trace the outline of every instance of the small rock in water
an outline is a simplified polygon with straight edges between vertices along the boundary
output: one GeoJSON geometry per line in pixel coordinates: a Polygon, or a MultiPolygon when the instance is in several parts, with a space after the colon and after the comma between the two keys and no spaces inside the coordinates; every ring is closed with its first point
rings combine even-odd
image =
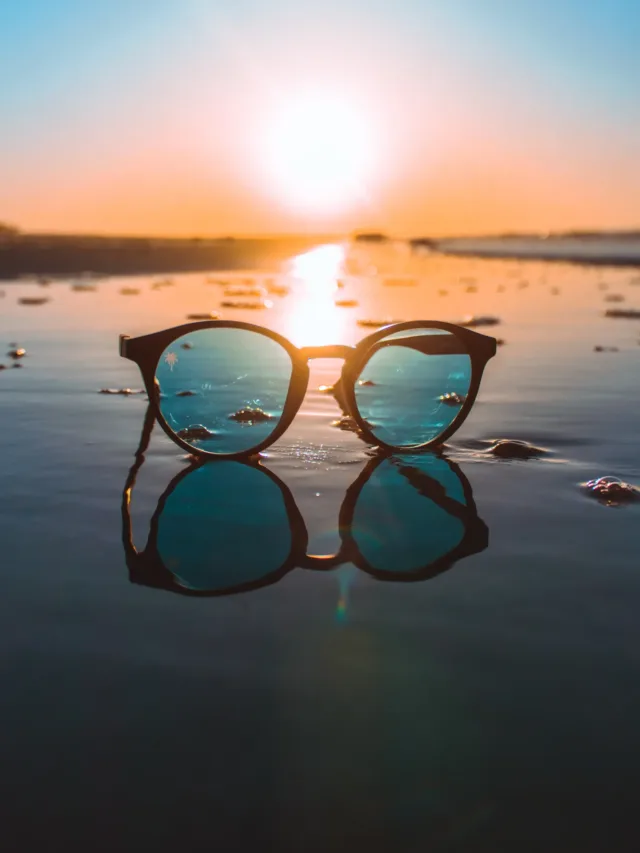
{"type": "Polygon", "coordinates": [[[448,290],[444,289],[439,289],[438,291],[438,295],[440,296],[444,296],[448,295],[448,290]]]}
{"type": "Polygon", "coordinates": [[[50,301],[48,297],[23,297],[18,299],[18,303],[22,305],[29,306],[38,306],[43,305],[50,301]]]}
{"type": "Polygon", "coordinates": [[[15,362],[12,366],[12,368],[16,369],[17,368],[23,368],[24,366],[23,364],[19,362],[15,362]]]}
{"type": "Polygon", "coordinates": [[[460,325],[469,328],[493,326],[501,323],[500,319],[496,317],[487,315],[484,316],[468,315],[460,322],[460,325]]]}
{"type": "Polygon", "coordinates": [[[640,489],[617,478],[610,476],[604,476],[581,484],[581,488],[586,491],[589,495],[610,506],[615,506],[627,503],[640,502],[640,489]]]}
{"type": "Polygon", "coordinates": [[[478,290],[477,286],[473,285],[469,285],[465,289],[467,293],[474,293],[478,290]]]}
{"type": "Polygon", "coordinates": [[[618,348],[613,346],[607,346],[596,345],[594,348],[594,352],[619,352],[618,348]]]}
{"type": "Polygon", "coordinates": [[[334,386],[330,385],[320,385],[317,390],[321,393],[331,394],[334,390],[334,386]]]}
{"type": "Polygon", "coordinates": [[[532,445],[524,441],[503,439],[495,442],[486,452],[499,458],[512,459],[526,459],[538,457],[547,454],[545,450],[532,445]]]}
{"type": "Polygon", "coordinates": [[[178,437],[186,441],[195,440],[209,440],[216,437],[215,433],[206,428],[204,425],[196,424],[180,430],[176,433],[178,437]]]}
{"type": "Polygon", "coordinates": [[[386,319],[382,320],[368,319],[357,319],[357,324],[362,327],[375,328],[380,328],[385,326],[390,325],[396,324],[401,322],[400,320],[386,319]]]}
{"type": "Polygon", "coordinates": [[[273,417],[259,408],[245,407],[229,415],[229,419],[241,423],[255,424],[265,422],[271,419],[273,417]]]}
{"type": "Polygon", "coordinates": [[[614,318],[633,319],[640,319],[640,309],[608,309],[605,313],[606,317],[614,318]]]}
{"type": "Polygon", "coordinates": [[[222,307],[247,310],[257,310],[271,308],[273,304],[270,300],[247,301],[224,300],[220,303],[222,307]]]}
{"type": "Polygon", "coordinates": [[[4,370],[6,369],[6,365],[0,363],[0,370],[4,370]]]}
{"type": "Polygon", "coordinates": [[[193,348],[193,344],[192,344],[189,342],[185,342],[181,344],[181,348],[185,350],[190,350],[193,348]]]}
{"type": "Polygon", "coordinates": [[[359,428],[354,418],[348,415],[346,415],[332,422],[331,425],[345,431],[359,432],[359,428]]]}
{"type": "Polygon", "coordinates": [[[134,390],[130,388],[122,388],[120,389],[110,388],[99,389],[99,394],[108,395],[116,395],[127,396],[143,394],[146,392],[142,389],[138,389],[134,390]]]}
{"type": "Polygon", "coordinates": [[[26,350],[23,348],[15,348],[8,351],[7,356],[15,360],[23,358],[26,354],[26,350]]]}
{"type": "Polygon", "coordinates": [[[373,380],[363,379],[364,380],[359,380],[358,385],[364,387],[372,387],[376,386],[376,384],[373,380]]]}
{"type": "Polygon", "coordinates": [[[220,315],[214,312],[202,313],[192,313],[187,315],[187,319],[192,320],[218,320],[220,315]]]}
{"type": "Polygon", "coordinates": [[[438,397],[439,401],[447,405],[454,406],[463,405],[465,401],[466,397],[458,394],[454,392],[448,392],[438,397]]]}
{"type": "Polygon", "coordinates": [[[197,392],[192,390],[184,390],[177,392],[175,396],[178,397],[188,397],[197,396],[197,392]]]}
{"type": "Polygon", "coordinates": [[[625,301],[625,297],[620,294],[609,294],[605,296],[604,301],[608,303],[621,303],[625,301]]]}
{"type": "Polygon", "coordinates": [[[141,292],[138,288],[128,287],[122,287],[119,292],[121,295],[130,296],[137,295],[141,292]]]}

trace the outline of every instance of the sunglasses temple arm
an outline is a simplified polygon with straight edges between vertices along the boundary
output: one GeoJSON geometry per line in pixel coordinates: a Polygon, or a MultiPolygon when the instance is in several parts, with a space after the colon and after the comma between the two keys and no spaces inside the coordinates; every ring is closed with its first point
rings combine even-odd
{"type": "Polygon", "coordinates": [[[133,544],[132,527],[130,511],[131,493],[136,481],[138,473],[144,461],[155,422],[155,416],[151,404],[147,408],[138,447],[135,453],[135,460],[129,471],[123,490],[121,509],[122,519],[122,537],[127,559],[138,554],[137,550],[133,544]]]}

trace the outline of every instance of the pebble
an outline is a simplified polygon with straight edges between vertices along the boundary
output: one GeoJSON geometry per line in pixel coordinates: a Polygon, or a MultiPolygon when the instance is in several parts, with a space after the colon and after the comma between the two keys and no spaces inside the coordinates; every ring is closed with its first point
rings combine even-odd
{"type": "Polygon", "coordinates": [[[26,354],[26,350],[23,348],[16,348],[8,350],[7,356],[15,360],[23,358],[26,354]]]}
{"type": "Polygon", "coordinates": [[[251,302],[247,301],[224,300],[220,303],[222,307],[249,310],[257,310],[271,308],[273,303],[268,300],[263,300],[251,302]]]}
{"type": "Polygon", "coordinates": [[[185,342],[181,344],[181,348],[185,350],[190,350],[193,348],[193,344],[192,344],[189,342],[185,342]]]}
{"type": "Polygon", "coordinates": [[[22,305],[29,306],[39,306],[45,304],[50,301],[48,297],[23,297],[18,299],[18,303],[22,305]]]}
{"type": "Polygon", "coordinates": [[[488,315],[484,316],[466,315],[460,323],[461,326],[470,328],[494,326],[500,324],[501,320],[499,318],[488,315]]]}
{"type": "Polygon", "coordinates": [[[609,476],[604,476],[581,484],[581,488],[591,496],[610,506],[614,506],[626,503],[640,502],[640,489],[615,477],[609,476]]]}
{"type": "Polygon", "coordinates": [[[329,394],[333,393],[334,389],[334,385],[320,385],[317,390],[321,393],[329,394]]]}
{"type": "Polygon", "coordinates": [[[545,455],[547,451],[543,449],[530,444],[524,441],[516,440],[503,439],[495,442],[487,451],[488,454],[501,458],[510,459],[526,459],[533,458],[545,455]]]}
{"type": "Polygon", "coordinates": [[[18,362],[17,362],[12,365],[12,368],[16,369],[17,368],[23,368],[24,365],[22,363],[18,362]]]}
{"type": "Polygon", "coordinates": [[[215,433],[207,429],[204,425],[196,424],[180,430],[175,434],[180,438],[186,441],[193,440],[209,440],[216,437],[215,433]]]}
{"type": "Polygon", "coordinates": [[[605,317],[615,318],[640,319],[640,309],[608,309],[605,313],[605,317]]]}
{"type": "Polygon", "coordinates": [[[357,324],[362,327],[375,328],[380,328],[389,325],[397,324],[403,321],[398,320],[388,319],[381,320],[369,319],[357,319],[357,324]]]}
{"type": "Polygon", "coordinates": [[[595,345],[594,348],[594,352],[617,352],[620,350],[616,347],[610,346],[605,346],[595,345]]]}
{"type": "Polygon", "coordinates": [[[625,297],[620,294],[609,294],[604,297],[604,301],[608,303],[621,303],[625,301],[625,297]]]}
{"type": "Polygon", "coordinates": [[[377,382],[376,384],[373,380],[369,380],[365,379],[364,380],[360,380],[358,381],[358,385],[362,387],[372,387],[376,386],[377,382]]]}
{"type": "Polygon", "coordinates": [[[97,292],[97,286],[89,284],[78,283],[71,286],[71,290],[75,292],[97,292]]]}
{"type": "Polygon", "coordinates": [[[129,296],[138,295],[140,292],[139,288],[125,287],[120,289],[119,293],[122,295],[129,296]]]}
{"type": "Polygon", "coordinates": [[[5,370],[6,368],[7,370],[6,365],[0,363],[0,370],[5,370]]]}
{"type": "Polygon", "coordinates": [[[255,408],[245,407],[232,414],[228,415],[229,419],[241,423],[246,423],[253,424],[265,422],[271,419],[273,417],[259,408],[255,408]]]}
{"type": "Polygon", "coordinates": [[[440,296],[444,296],[448,295],[448,290],[444,289],[439,289],[438,291],[438,295],[440,296]]]}
{"type": "Polygon", "coordinates": [[[118,395],[127,396],[134,395],[143,394],[146,392],[142,389],[138,389],[134,390],[130,388],[123,388],[119,389],[109,388],[99,389],[99,394],[108,395],[118,395]]]}
{"type": "Polygon", "coordinates": [[[214,312],[207,312],[205,313],[194,313],[188,314],[186,318],[190,320],[215,320],[219,319],[220,315],[214,312]]]}
{"type": "Polygon", "coordinates": [[[439,401],[447,405],[454,406],[463,405],[466,398],[454,392],[449,392],[444,394],[439,397],[439,401]]]}
{"type": "Polygon", "coordinates": [[[197,396],[197,392],[196,392],[192,390],[184,390],[176,393],[175,397],[188,397],[197,396]]]}

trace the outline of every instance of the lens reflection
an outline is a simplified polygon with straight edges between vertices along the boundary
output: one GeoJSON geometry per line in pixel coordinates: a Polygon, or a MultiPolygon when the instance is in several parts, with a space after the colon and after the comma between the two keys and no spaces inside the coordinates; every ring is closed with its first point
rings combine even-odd
{"type": "Polygon", "coordinates": [[[464,403],[471,384],[471,360],[464,343],[450,332],[438,329],[416,329],[391,335],[372,345],[369,358],[360,372],[355,388],[356,403],[361,417],[367,422],[375,439],[395,447],[418,446],[432,441],[445,432],[458,415],[464,403]]]}
{"type": "Polygon", "coordinates": [[[159,506],[159,513],[154,520],[157,527],[156,548],[164,568],[170,572],[180,587],[199,591],[224,591],[252,583],[279,570],[285,563],[292,550],[292,537],[287,510],[281,490],[275,481],[258,468],[231,461],[218,461],[198,467],[181,478],[159,506]]]}
{"type": "Polygon", "coordinates": [[[399,574],[422,571],[425,567],[436,563],[457,548],[464,539],[471,516],[462,480],[443,457],[422,455],[401,460],[390,458],[381,462],[361,490],[354,511],[351,527],[351,534],[358,550],[369,567],[377,571],[399,574]]]}
{"type": "Polygon", "coordinates": [[[260,445],[277,428],[286,400],[292,373],[292,360],[286,349],[273,339],[261,333],[235,328],[210,328],[192,332],[174,341],[161,355],[155,371],[160,393],[160,410],[166,422],[179,438],[200,451],[222,454],[242,453],[260,445]]]}

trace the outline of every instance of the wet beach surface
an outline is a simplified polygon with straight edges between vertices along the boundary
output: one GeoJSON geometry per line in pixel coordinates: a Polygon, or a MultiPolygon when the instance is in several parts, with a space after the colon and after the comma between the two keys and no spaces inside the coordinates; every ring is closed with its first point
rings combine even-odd
{"type": "MultiPolygon", "coordinates": [[[[0,754],[5,782],[0,816],[16,850],[214,849],[335,850],[637,850],[639,666],[640,504],[609,506],[580,486],[603,475],[640,485],[640,320],[606,317],[611,293],[624,297],[617,307],[640,309],[638,270],[420,255],[397,247],[323,247],[295,258],[284,269],[179,275],[159,287],[159,277],[97,278],[94,289],[74,289],[75,280],[4,283],[0,325],[5,352],[25,348],[24,357],[0,359],[0,420],[4,442],[2,536],[0,754]],[[183,453],[156,427],[131,493],[132,540],[138,550],[171,531],[172,497],[182,488],[204,501],[203,523],[183,548],[194,566],[234,559],[243,578],[260,575],[262,559],[276,573],[291,547],[281,481],[308,529],[308,554],[335,555],[351,534],[356,546],[339,565],[292,566],[272,583],[227,597],[197,598],[154,586],[149,573],[131,577],[123,540],[122,496],[145,420],[145,394],[99,394],[100,389],[142,389],[137,367],[118,356],[118,333],[143,334],[185,322],[188,314],[204,312],[266,325],[303,347],[356,342],[368,332],[357,320],[461,319],[467,315],[497,316],[501,323],[485,331],[505,340],[487,368],[476,407],[444,452],[454,468],[416,459],[380,464],[359,491],[349,526],[337,526],[345,496],[376,455],[353,434],[331,425],[341,414],[332,396],[317,390],[339,378],[340,361],[314,361],[305,404],[287,433],[263,454],[261,465],[278,479],[238,463],[228,463],[224,478],[198,485],[203,468],[187,473],[167,498],[166,489],[189,466],[183,453]],[[461,495],[466,480],[476,509],[462,525],[484,523],[489,538],[431,577],[427,565],[462,537],[445,498],[461,495]],[[221,308],[225,287],[281,286],[289,294],[265,293],[270,308],[221,308]],[[411,582],[376,575],[355,564],[372,555],[391,576],[402,560],[425,566],[424,579],[411,582]],[[543,451],[532,455],[512,447],[490,453],[499,439],[524,441],[543,451]],[[442,492],[420,493],[421,472],[443,483],[442,492]],[[164,511],[154,533],[152,519],[164,495],[164,511]],[[19,302],[44,296],[41,306],[19,302]]],[[[177,508],[172,541],[181,533],[177,508]]]]}

